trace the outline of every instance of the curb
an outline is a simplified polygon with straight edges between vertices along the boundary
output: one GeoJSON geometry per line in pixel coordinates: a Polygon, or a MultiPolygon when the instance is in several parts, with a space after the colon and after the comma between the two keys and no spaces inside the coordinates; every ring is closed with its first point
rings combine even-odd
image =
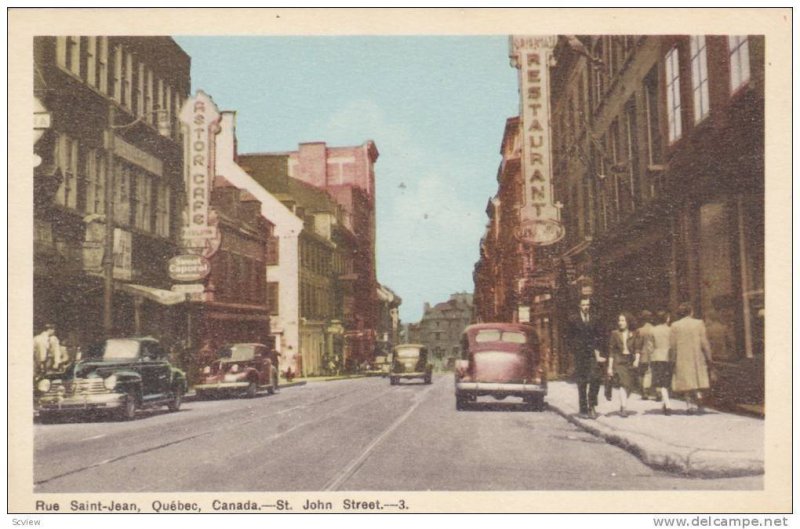
{"type": "Polygon", "coordinates": [[[743,455],[736,456],[726,452],[711,450],[681,447],[662,442],[645,435],[629,432],[621,433],[611,427],[590,419],[583,419],[550,402],[548,407],[571,423],[600,438],[633,454],[649,467],[656,469],[698,478],[727,478],[760,475],[764,475],[764,461],[743,455]]]}
{"type": "MultiPolygon", "coordinates": [[[[279,390],[294,387],[306,385],[306,381],[290,382],[283,383],[279,385],[279,390]]],[[[184,402],[193,402],[198,400],[197,393],[193,390],[189,390],[183,397],[184,402]]]]}

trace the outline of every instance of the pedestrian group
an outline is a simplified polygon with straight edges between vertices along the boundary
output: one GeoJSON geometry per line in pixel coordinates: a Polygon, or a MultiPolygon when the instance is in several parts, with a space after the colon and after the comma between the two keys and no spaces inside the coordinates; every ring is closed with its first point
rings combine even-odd
{"type": "Polygon", "coordinates": [[[711,360],[711,349],[703,321],[693,317],[692,305],[686,301],[677,307],[675,321],[671,322],[670,313],[664,310],[654,313],[644,309],[638,316],[638,329],[631,313],[623,312],[616,315],[617,328],[611,331],[606,342],[603,329],[592,308],[591,298],[585,297],[580,300],[579,310],[568,319],[568,337],[575,361],[575,373],[579,394],[579,413],[583,418],[597,419],[598,396],[601,386],[605,387],[605,398],[612,400],[613,388],[617,388],[619,403],[619,417],[629,417],[628,401],[633,391],[639,391],[644,399],[653,398],[662,402],[663,415],[672,415],[670,392],[684,396],[688,414],[704,414],[703,392],[708,390],[714,377],[711,360]]]}

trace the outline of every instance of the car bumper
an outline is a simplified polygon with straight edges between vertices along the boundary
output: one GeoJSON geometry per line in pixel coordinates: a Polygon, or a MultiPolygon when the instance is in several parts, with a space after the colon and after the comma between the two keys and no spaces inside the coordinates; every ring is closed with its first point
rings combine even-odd
{"type": "Polygon", "coordinates": [[[547,394],[547,386],[544,384],[530,384],[479,382],[456,382],[456,394],[480,396],[489,395],[523,396],[534,395],[538,394],[543,396],[547,394]]]}
{"type": "Polygon", "coordinates": [[[251,384],[247,381],[242,381],[240,382],[223,382],[195,385],[194,390],[199,393],[202,392],[221,391],[225,391],[245,389],[251,384]]]}
{"type": "Polygon", "coordinates": [[[38,401],[38,412],[59,412],[82,411],[105,409],[113,409],[118,408],[124,405],[126,399],[126,395],[117,393],[108,393],[110,394],[77,396],[58,398],[43,398],[38,401]]]}
{"type": "Polygon", "coordinates": [[[394,378],[401,379],[423,378],[427,376],[427,372],[412,372],[408,373],[390,373],[389,376],[394,378]]]}

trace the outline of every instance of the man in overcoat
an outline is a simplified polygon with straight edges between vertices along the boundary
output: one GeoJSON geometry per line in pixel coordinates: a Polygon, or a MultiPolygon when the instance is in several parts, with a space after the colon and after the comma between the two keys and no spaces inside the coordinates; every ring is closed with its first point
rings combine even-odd
{"type": "Polygon", "coordinates": [[[598,394],[602,379],[602,365],[606,360],[599,352],[599,344],[600,336],[598,324],[598,320],[591,310],[591,301],[587,296],[580,300],[578,311],[568,318],[568,343],[573,353],[575,362],[575,373],[579,394],[579,409],[581,416],[593,419],[597,417],[596,407],[598,402],[598,394]]]}
{"type": "Polygon", "coordinates": [[[706,328],[704,322],[693,317],[692,304],[685,302],[680,304],[677,313],[678,320],[673,323],[670,328],[670,352],[674,366],[672,386],[673,392],[686,394],[687,409],[688,413],[702,412],[702,391],[710,388],[709,371],[711,364],[711,350],[707,337],[706,328]]]}

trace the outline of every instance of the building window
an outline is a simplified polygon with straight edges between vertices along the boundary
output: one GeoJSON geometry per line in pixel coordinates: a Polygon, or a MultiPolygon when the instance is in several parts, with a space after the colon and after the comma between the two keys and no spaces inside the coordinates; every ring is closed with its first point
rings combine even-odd
{"type": "Polygon", "coordinates": [[[750,77],[749,53],[748,36],[735,36],[733,35],[728,37],[729,50],[730,56],[730,70],[731,92],[735,92],[739,88],[748,82],[750,77]]]}
{"type": "Polygon", "coordinates": [[[108,37],[99,37],[98,43],[97,60],[97,71],[98,79],[97,88],[103,93],[107,93],[108,89],[108,37]]]}
{"type": "Polygon", "coordinates": [[[270,315],[277,316],[279,315],[279,282],[267,282],[266,284],[267,298],[266,302],[269,310],[270,315]]]}
{"type": "Polygon", "coordinates": [[[635,100],[632,98],[626,106],[625,137],[626,145],[627,169],[628,182],[627,191],[629,201],[628,210],[635,210],[639,186],[638,178],[639,172],[638,155],[637,157],[638,147],[636,133],[637,129],[636,122],[636,113],[635,100]]]}
{"type": "Polygon", "coordinates": [[[135,114],[138,117],[144,117],[146,113],[145,98],[145,82],[146,76],[144,63],[140,62],[138,64],[136,84],[136,91],[134,99],[136,107],[135,114]]]}
{"type": "Polygon", "coordinates": [[[116,46],[113,53],[113,66],[111,95],[116,102],[121,104],[123,100],[123,84],[122,80],[123,74],[123,52],[121,46],[116,46]]]}
{"type": "MultiPolygon", "coordinates": [[[[593,108],[597,108],[601,103],[604,93],[604,69],[600,68],[592,68],[593,76],[593,96],[594,94],[593,108]]],[[[600,59],[603,57],[603,43],[602,38],[597,40],[594,50],[594,57],[600,59]]]]}
{"type": "Polygon", "coordinates": [[[662,160],[662,145],[658,99],[658,71],[654,67],[645,79],[645,96],[647,127],[648,155],[648,162],[650,166],[661,164],[662,160]]]}
{"type": "Polygon", "coordinates": [[[87,38],[86,55],[86,81],[89,86],[93,87],[97,87],[97,51],[98,38],[91,36],[87,38]]]}
{"type": "Polygon", "coordinates": [[[114,216],[115,222],[125,226],[130,225],[131,197],[131,171],[130,166],[122,162],[118,162],[116,168],[114,192],[114,216]]]}
{"type": "Polygon", "coordinates": [[[131,180],[131,206],[133,210],[133,226],[144,231],[151,231],[151,217],[152,183],[149,175],[140,171],[136,171],[131,180]]]}
{"type": "Polygon", "coordinates": [[[171,190],[167,184],[158,184],[154,186],[155,188],[155,197],[153,201],[155,208],[154,214],[155,218],[155,231],[156,235],[167,238],[170,236],[170,226],[169,222],[170,206],[171,190]]]}
{"type": "Polygon", "coordinates": [[[671,143],[679,139],[682,133],[681,112],[680,85],[678,47],[672,49],[667,53],[665,62],[666,72],[667,107],[668,123],[668,138],[671,143]]]}
{"type": "Polygon", "coordinates": [[[133,71],[133,55],[130,53],[125,53],[125,67],[123,75],[123,94],[122,103],[126,108],[131,109],[133,108],[133,71]]]}
{"type": "Polygon", "coordinates": [[[60,135],[56,144],[58,165],[62,174],[62,181],[56,196],[56,203],[60,205],[75,209],[77,208],[78,183],[78,142],[70,138],[66,135],[60,135]]]}
{"type": "Polygon", "coordinates": [[[694,105],[694,122],[698,123],[708,115],[709,111],[708,70],[707,65],[707,52],[705,36],[692,36],[690,40],[692,76],[692,86],[694,105]]]}
{"type": "Polygon", "coordinates": [[[154,116],[153,115],[154,111],[153,104],[153,87],[154,83],[152,70],[147,69],[145,85],[145,109],[144,107],[145,115],[145,119],[147,123],[152,124],[154,116]]]}
{"type": "Polygon", "coordinates": [[[612,165],[609,170],[613,188],[613,211],[615,220],[619,220],[621,206],[620,185],[620,174],[618,170],[618,165],[620,160],[619,141],[619,126],[617,120],[614,120],[611,125],[607,141],[607,148],[610,155],[610,161],[612,165]]]}
{"type": "Polygon", "coordinates": [[[85,212],[88,214],[103,214],[105,207],[105,184],[106,180],[105,161],[105,157],[102,151],[92,150],[87,153],[86,160],[86,193],[85,212]]]}
{"type": "Polygon", "coordinates": [[[279,236],[272,236],[267,239],[266,252],[266,265],[272,266],[279,265],[279,236]]]}

